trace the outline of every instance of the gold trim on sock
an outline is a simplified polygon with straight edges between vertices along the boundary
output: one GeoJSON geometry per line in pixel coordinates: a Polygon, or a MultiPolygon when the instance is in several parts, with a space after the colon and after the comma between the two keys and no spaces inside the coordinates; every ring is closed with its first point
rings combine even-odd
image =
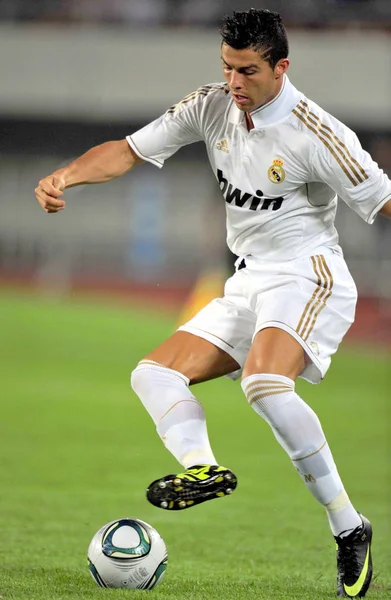
{"type": "Polygon", "coordinates": [[[287,393],[287,390],[283,389],[274,389],[276,390],[268,391],[263,394],[258,394],[254,393],[250,396],[248,397],[248,401],[251,406],[253,403],[274,395],[283,394],[287,393]],[[257,396],[255,398],[251,397],[253,396],[257,396]]]}
{"type": "Polygon", "coordinates": [[[194,399],[186,399],[178,401],[165,412],[159,420],[159,424],[163,419],[173,408],[181,403],[186,402],[196,403],[196,404],[202,408],[202,406],[200,402],[198,400],[194,399]]]}
{"type": "Polygon", "coordinates": [[[327,441],[325,441],[320,448],[313,452],[303,457],[302,457],[295,459],[290,459],[294,462],[300,461],[310,457],[321,451],[327,443],[327,441]]]}

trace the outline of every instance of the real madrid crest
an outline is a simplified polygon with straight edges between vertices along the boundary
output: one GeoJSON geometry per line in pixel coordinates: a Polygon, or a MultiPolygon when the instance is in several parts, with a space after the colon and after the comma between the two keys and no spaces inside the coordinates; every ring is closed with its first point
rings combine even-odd
{"type": "Polygon", "coordinates": [[[273,183],[278,184],[283,182],[285,178],[285,172],[283,167],[284,163],[283,160],[279,159],[274,159],[273,162],[272,166],[269,167],[268,172],[268,176],[269,180],[273,183]]]}

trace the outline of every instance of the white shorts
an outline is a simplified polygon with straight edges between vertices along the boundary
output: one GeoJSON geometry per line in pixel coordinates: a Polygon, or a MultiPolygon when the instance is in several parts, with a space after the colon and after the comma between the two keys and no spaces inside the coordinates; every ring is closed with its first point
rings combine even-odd
{"type": "Polygon", "coordinates": [[[322,248],[317,255],[281,262],[265,262],[250,256],[245,258],[245,268],[238,268],[243,258],[238,259],[236,272],[225,284],[224,297],[215,299],[198,312],[195,317],[179,328],[209,341],[226,352],[236,360],[241,369],[228,376],[236,380],[245,363],[253,338],[258,331],[270,327],[277,327],[288,332],[300,343],[310,360],[300,376],[312,383],[319,383],[323,378],[340,343],[354,319],[357,296],[356,287],[343,257],[338,250],[322,248]]]}

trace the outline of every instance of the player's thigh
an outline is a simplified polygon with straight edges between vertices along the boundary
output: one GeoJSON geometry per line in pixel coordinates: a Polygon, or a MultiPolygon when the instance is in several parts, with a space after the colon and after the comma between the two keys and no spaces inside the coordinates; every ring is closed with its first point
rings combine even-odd
{"type": "Polygon", "coordinates": [[[295,374],[313,383],[319,383],[326,373],[335,352],[354,319],[357,291],[342,255],[325,248],[324,253],[296,260],[279,266],[278,270],[271,266],[268,274],[268,287],[257,291],[252,299],[256,305],[257,319],[253,344],[246,365],[245,374],[265,372],[285,375],[294,379],[295,374]]]}
{"type": "Polygon", "coordinates": [[[183,374],[190,380],[190,384],[198,383],[226,375],[241,368],[235,359],[223,350],[204,338],[192,334],[186,331],[178,331],[170,337],[145,357],[144,360],[150,360],[177,371],[183,374]]]}
{"type": "Polygon", "coordinates": [[[179,328],[175,334],[152,352],[146,358],[183,373],[188,378],[192,384],[227,375],[235,379],[238,372],[244,365],[255,329],[256,315],[248,306],[247,300],[243,297],[243,282],[236,273],[226,284],[224,297],[213,300],[203,308],[191,319],[179,328]]]}
{"type": "Polygon", "coordinates": [[[303,372],[306,362],[306,355],[300,343],[287,332],[282,329],[274,327],[268,327],[257,332],[255,336],[246,361],[243,371],[243,378],[255,374],[264,373],[281,375],[294,380],[303,372]]]}

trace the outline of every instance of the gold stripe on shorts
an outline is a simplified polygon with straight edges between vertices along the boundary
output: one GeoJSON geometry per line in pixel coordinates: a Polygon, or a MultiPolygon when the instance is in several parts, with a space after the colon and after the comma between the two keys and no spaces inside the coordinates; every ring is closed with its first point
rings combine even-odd
{"type": "Polygon", "coordinates": [[[346,145],[341,141],[330,127],[321,122],[320,117],[309,110],[308,104],[302,100],[292,111],[306,126],[310,130],[321,140],[324,145],[330,152],[336,160],[343,171],[355,187],[369,178],[364,169],[352,155],[346,145]]]}
{"type": "Polygon", "coordinates": [[[327,300],[332,295],[333,279],[331,272],[323,255],[310,256],[315,274],[317,278],[317,285],[310,299],[306,305],[299,321],[296,331],[301,338],[305,341],[308,339],[315,325],[320,312],[325,308],[327,300]]]}

